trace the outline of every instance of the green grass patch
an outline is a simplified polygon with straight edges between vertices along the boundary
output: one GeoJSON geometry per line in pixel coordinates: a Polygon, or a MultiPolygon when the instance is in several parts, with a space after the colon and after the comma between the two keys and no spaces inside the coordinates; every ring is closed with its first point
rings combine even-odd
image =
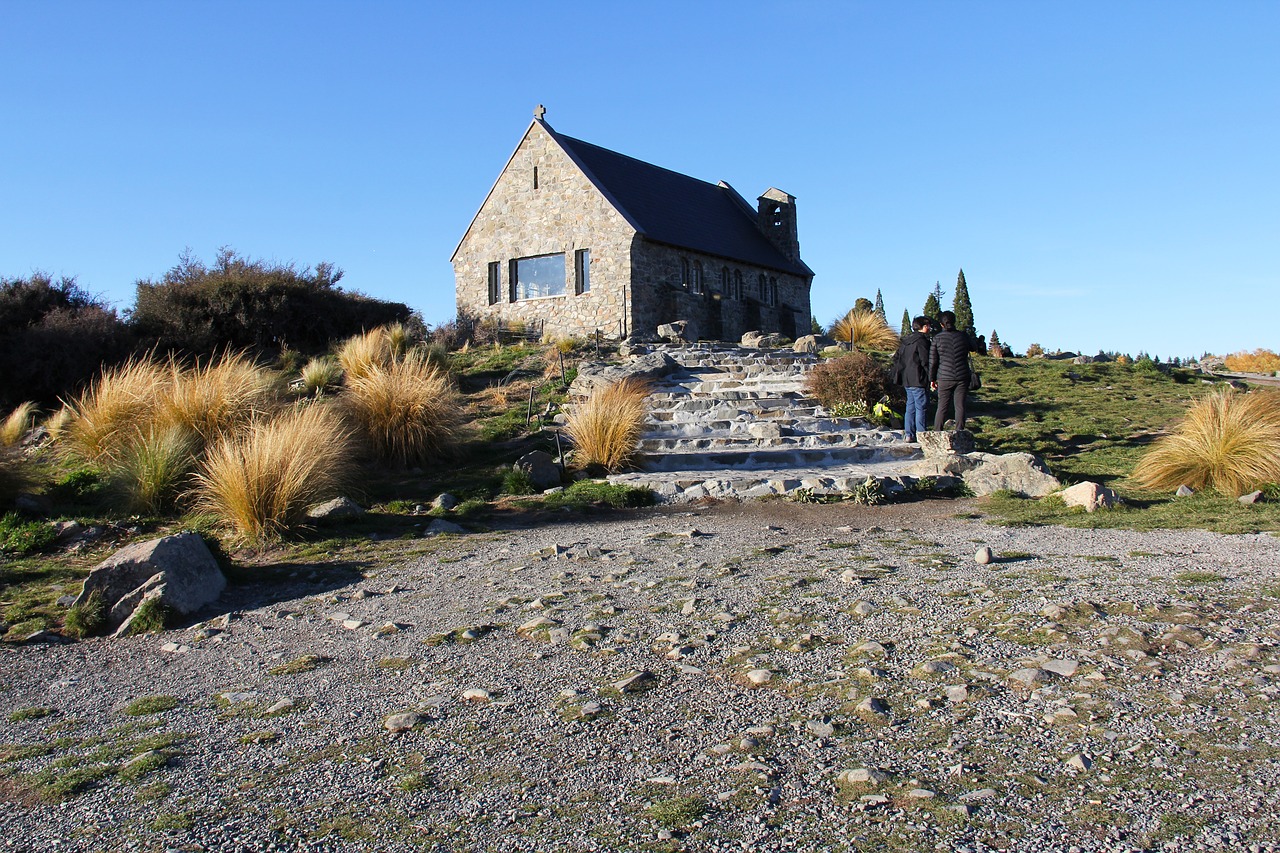
{"type": "Polygon", "coordinates": [[[685,826],[702,817],[707,811],[707,805],[704,798],[695,796],[677,796],[653,802],[646,810],[647,815],[660,825],[673,829],[685,826]]]}
{"type": "Polygon", "coordinates": [[[22,555],[31,554],[45,549],[56,540],[56,534],[51,525],[42,521],[25,520],[14,512],[0,517],[0,551],[22,555]]]}
{"type": "Polygon", "coordinates": [[[8,715],[7,719],[11,722],[18,722],[45,718],[56,713],[55,709],[44,707],[29,707],[16,710],[8,715]]]}
{"type": "Polygon", "coordinates": [[[1180,573],[1175,576],[1175,580],[1180,583],[1189,584],[1215,584],[1224,582],[1229,579],[1224,576],[1213,572],[1201,571],[1186,571],[1180,573]]]}
{"type": "Polygon", "coordinates": [[[179,698],[169,695],[153,695],[138,698],[129,703],[123,711],[127,714],[133,716],[141,716],[162,713],[172,709],[179,704],[179,698]]]}
{"type": "Polygon", "coordinates": [[[330,662],[330,658],[318,655],[304,655],[269,669],[268,674],[277,676],[299,674],[314,670],[330,662]]]}

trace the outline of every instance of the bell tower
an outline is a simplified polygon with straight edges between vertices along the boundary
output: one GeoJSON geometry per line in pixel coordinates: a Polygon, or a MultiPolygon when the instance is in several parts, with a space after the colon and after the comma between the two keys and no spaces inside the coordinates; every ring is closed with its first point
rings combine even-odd
{"type": "Polygon", "coordinates": [[[797,227],[795,198],[787,193],[775,188],[771,188],[758,198],[757,224],[760,230],[787,259],[794,262],[800,262],[800,252],[797,227]]]}

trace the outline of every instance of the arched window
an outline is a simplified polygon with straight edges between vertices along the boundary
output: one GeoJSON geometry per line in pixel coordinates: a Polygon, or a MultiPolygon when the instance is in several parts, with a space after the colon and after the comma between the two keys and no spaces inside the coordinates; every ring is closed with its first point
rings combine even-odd
{"type": "Polygon", "coordinates": [[[757,298],[762,301],[766,300],[767,290],[767,285],[766,276],[763,274],[759,274],[757,281],[757,298]]]}
{"type": "Polygon", "coordinates": [[[683,287],[688,288],[690,284],[690,261],[686,258],[681,258],[681,280],[680,282],[683,287]]]}
{"type": "Polygon", "coordinates": [[[723,293],[728,293],[730,286],[729,269],[725,266],[721,268],[719,280],[718,292],[723,293]]]}
{"type": "Polygon", "coordinates": [[[767,304],[770,306],[776,306],[778,303],[778,285],[776,277],[770,277],[767,298],[767,304]]]}
{"type": "Polygon", "coordinates": [[[703,264],[699,261],[694,261],[692,267],[691,292],[698,295],[702,295],[704,291],[703,274],[703,264]]]}
{"type": "Polygon", "coordinates": [[[743,296],[743,278],[741,270],[735,270],[733,273],[733,284],[732,299],[739,302],[743,296]]]}

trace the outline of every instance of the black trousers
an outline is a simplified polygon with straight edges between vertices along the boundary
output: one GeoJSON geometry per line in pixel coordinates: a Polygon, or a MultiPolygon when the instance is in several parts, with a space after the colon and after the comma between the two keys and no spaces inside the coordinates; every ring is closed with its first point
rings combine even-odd
{"type": "Polygon", "coordinates": [[[938,383],[937,391],[938,397],[938,404],[935,422],[935,430],[942,431],[951,410],[954,405],[956,427],[957,431],[965,427],[966,411],[965,406],[968,388],[968,378],[960,381],[938,383]]]}

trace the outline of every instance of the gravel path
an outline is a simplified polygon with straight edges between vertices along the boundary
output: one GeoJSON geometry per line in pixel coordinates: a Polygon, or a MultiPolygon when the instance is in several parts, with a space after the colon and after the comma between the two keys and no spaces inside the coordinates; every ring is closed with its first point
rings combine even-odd
{"type": "Polygon", "coordinates": [[[1280,850],[1280,701],[1280,542],[1275,537],[998,527],[954,515],[974,509],[968,502],[930,502],[879,508],[771,503],[638,511],[620,516],[435,539],[428,554],[391,568],[322,567],[228,590],[225,612],[205,623],[151,637],[1,648],[0,850],[388,850],[1017,850],[1021,851],[1280,850]],[[980,566],[973,556],[985,544],[996,560],[980,566]]]}

